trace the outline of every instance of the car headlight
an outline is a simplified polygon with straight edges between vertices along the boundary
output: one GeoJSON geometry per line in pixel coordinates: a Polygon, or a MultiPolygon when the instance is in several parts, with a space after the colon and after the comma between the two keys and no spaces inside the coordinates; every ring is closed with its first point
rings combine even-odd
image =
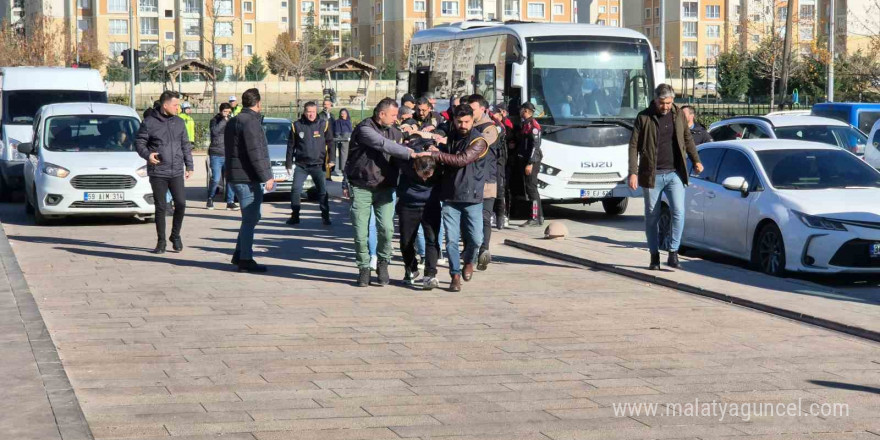
{"type": "Polygon", "coordinates": [[[843,223],[830,219],[806,214],[792,210],[792,213],[802,221],[807,226],[811,228],[818,229],[840,231],[846,231],[847,229],[843,223]]]}
{"type": "Polygon", "coordinates": [[[539,169],[539,173],[541,174],[545,174],[553,176],[555,176],[562,172],[561,171],[561,170],[545,164],[541,164],[539,169]]]}
{"type": "Polygon", "coordinates": [[[136,174],[140,177],[144,178],[148,176],[147,171],[147,166],[145,165],[136,170],[136,174]]]}
{"type": "Polygon", "coordinates": [[[70,174],[69,170],[59,166],[49,163],[45,163],[42,168],[42,172],[47,175],[62,178],[66,178],[70,174]]]}

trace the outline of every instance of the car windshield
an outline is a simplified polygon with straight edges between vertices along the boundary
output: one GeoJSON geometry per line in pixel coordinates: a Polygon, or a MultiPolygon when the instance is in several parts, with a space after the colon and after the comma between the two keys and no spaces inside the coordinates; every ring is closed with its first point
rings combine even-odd
{"type": "Polygon", "coordinates": [[[286,145],[290,136],[292,125],[288,122],[263,122],[263,128],[269,145],[282,144],[286,145]]]}
{"type": "Polygon", "coordinates": [[[800,149],[796,150],[770,150],[757,152],[760,161],[770,180],[772,186],[778,189],[807,190],[838,188],[880,188],[880,173],[876,170],[858,158],[847,152],[840,150],[810,149],[800,149]]]}
{"type": "Polygon", "coordinates": [[[107,103],[107,94],[103,92],[53,90],[13,90],[11,91],[4,91],[3,96],[4,107],[3,112],[3,124],[12,124],[28,125],[32,124],[37,111],[40,107],[50,104],[74,102],[86,102],[107,103]]]}
{"type": "Polygon", "coordinates": [[[57,116],[48,118],[45,127],[44,148],[50,151],[69,152],[130,152],[135,151],[134,140],[140,124],[137,118],[121,116],[76,115],[74,116],[57,116]]]}
{"type": "Polygon", "coordinates": [[[863,154],[867,141],[867,136],[855,128],[848,126],[808,125],[806,126],[798,126],[778,127],[774,129],[778,139],[785,139],[810,141],[828,144],[840,147],[857,154],[863,154]]]}
{"type": "Polygon", "coordinates": [[[634,40],[630,42],[610,42],[547,38],[530,40],[527,44],[530,70],[529,79],[529,100],[536,108],[535,115],[540,122],[553,125],[584,124],[592,119],[621,118],[632,121],[642,109],[646,108],[649,102],[653,77],[650,48],[647,44],[634,40]]]}

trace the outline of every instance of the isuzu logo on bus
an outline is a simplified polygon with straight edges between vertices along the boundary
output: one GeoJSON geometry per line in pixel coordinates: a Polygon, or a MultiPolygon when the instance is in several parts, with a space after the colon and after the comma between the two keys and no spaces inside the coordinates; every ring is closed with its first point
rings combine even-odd
{"type": "Polygon", "coordinates": [[[611,168],[613,165],[613,163],[609,161],[603,162],[588,162],[584,161],[586,162],[581,162],[581,167],[586,169],[605,168],[611,168]]]}

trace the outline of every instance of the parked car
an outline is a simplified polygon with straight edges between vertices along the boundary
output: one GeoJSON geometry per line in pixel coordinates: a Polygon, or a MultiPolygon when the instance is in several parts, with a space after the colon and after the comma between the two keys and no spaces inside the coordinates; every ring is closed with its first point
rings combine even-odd
{"type": "MultiPolygon", "coordinates": [[[[715,252],[750,261],[757,270],[780,277],[787,271],[827,274],[842,273],[880,273],[880,206],[876,202],[880,196],[880,173],[850,152],[824,144],[798,141],[749,140],[717,142],[701,145],[698,150],[705,170],[697,175],[690,165],[691,183],[686,189],[686,218],[681,246],[715,252]]],[[[661,217],[661,237],[668,237],[670,224],[669,209],[664,205],[661,217]]]]}
{"type": "MultiPolygon", "coordinates": [[[[287,143],[292,131],[292,124],[290,120],[282,118],[267,118],[263,120],[262,126],[267,138],[269,148],[270,162],[276,183],[276,187],[275,192],[288,193],[292,190],[292,175],[288,175],[285,167],[287,143]]],[[[314,184],[310,176],[306,180],[303,187],[303,195],[315,198],[317,197],[314,190],[314,184]]],[[[206,157],[205,162],[207,173],[206,185],[210,185],[212,174],[210,163],[210,159],[206,157]]],[[[221,177],[220,191],[225,191],[225,177],[221,177]]]]}
{"type": "Polygon", "coordinates": [[[764,116],[767,116],[806,116],[811,114],[811,109],[805,109],[803,110],[787,110],[771,112],[764,116]]]}
{"type": "Polygon", "coordinates": [[[871,129],[876,121],[880,118],[880,103],[838,103],[825,103],[815,104],[812,108],[812,115],[827,117],[840,120],[854,126],[863,132],[868,133],[871,129]]]}
{"type": "Polygon", "coordinates": [[[25,158],[17,149],[19,144],[32,141],[34,129],[34,116],[43,105],[56,103],[83,102],[107,103],[108,100],[104,81],[98,70],[88,69],[49,67],[2,67],[0,71],[0,95],[2,95],[2,107],[0,122],[0,199],[8,199],[12,190],[23,188],[23,177],[25,158]]]}
{"type": "Polygon", "coordinates": [[[154,217],[155,211],[152,190],[147,176],[146,161],[136,153],[135,140],[140,123],[138,114],[128,106],[108,104],[70,103],[43,106],[35,116],[33,142],[19,143],[18,150],[27,157],[24,166],[25,210],[34,216],[37,224],[44,225],[54,218],[83,215],[154,217]]]}
{"type": "Polygon", "coordinates": [[[784,115],[773,115],[764,117],[758,116],[735,117],[714,123],[709,128],[710,134],[714,140],[719,141],[757,139],[781,139],[798,140],[823,143],[840,147],[856,154],[864,154],[867,137],[859,130],[844,122],[833,119],[814,116],[784,115]]]}
{"type": "Polygon", "coordinates": [[[864,158],[866,162],[875,168],[880,169],[880,118],[875,123],[868,137],[867,148],[866,146],[864,158]]]}
{"type": "Polygon", "coordinates": [[[716,97],[717,95],[717,87],[715,83],[710,82],[700,81],[690,88],[687,89],[686,92],[691,92],[695,98],[716,97]]]}

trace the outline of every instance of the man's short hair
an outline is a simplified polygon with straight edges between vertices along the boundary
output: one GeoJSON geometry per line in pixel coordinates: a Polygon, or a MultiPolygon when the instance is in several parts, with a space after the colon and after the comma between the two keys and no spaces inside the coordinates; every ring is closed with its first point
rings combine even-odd
{"type": "Polygon", "coordinates": [[[316,102],[312,101],[310,101],[305,103],[304,108],[305,109],[312,107],[317,108],[317,106],[316,102]]]}
{"type": "Polygon", "coordinates": [[[467,104],[461,104],[456,106],[453,112],[454,118],[459,118],[467,116],[473,117],[473,109],[467,104]]]}
{"type": "Polygon", "coordinates": [[[692,113],[694,114],[696,113],[694,107],[691,105],[685,105],[680,108],[683,112],[683,110],[688,110],[692,113]]]}
{"type": "Polygon", "coordinates": [[[526,102],[522,104],[520,108],[534,112],[535,110],[535,106],[530,102],[526,102]]]}
{"type": "Polygon", "coordinates": [[[159,100],[160,105],[164,104],[172,99],[178,98],[179,100],[180,96],[181,95],[177,92],[169,90],[165,90],[160,96],[158,102],[159,100]]]}
{"type": "Polygon", "coordinates": [[[402,107],[400,107],[400,115],[403,116],[410,115],[414,114],[414,110],[411,108],[404,106],[402,107]]]}
{"type": "Polygon", "coordinates": [[[332,106],[333,100],[329,97],[325,97],[323,101],[323,102],[327,103],[325,102],[330,102],[332,106]]]}
{"type": "Polygon", "coordinates": [[[401,99],[401,105],[402,105],[408,102],[415,103],[415,99],[413,95],[409,94],[404,94],[401,99]]]}
{"type": "Polygon", "coordinates": [[[422,95],[422,98],[427,99],[435,99],[435,94],[432,92],[427,92],[422,95]]]}
{"type": "Polygon", "coordinates": [[[242,105],[246,108],[252,108],[256,106],[261,100],[261,96],[259,90],[256,88],[252,88],[245,91],[242,95],[242,105]]]}
{"type": "Polygon", "coordinates": [[[436,168],[436,160],[431,156],[421,156],[414,159],[414,169],[418,174],[423,174],[434,171],[436,168]]]}
{"type": "Polygon", "coordinates": [[[485,109],[489,107],[488,101],[480,94],[473,94],[467,97],[467,104],[478,103],[479,106],[485,109]]]}
{"type": "Polygon", "coordinates": [[[382,112],[386,111],[390,108],[394,107],[395,108],[399,108],[399,106],[395,100],[391,98],[387,97],[379,101],[379,102],[374,109],[374,116],[378,116],[382,112]]]}
{"type": "Polygon", "coordinates": [[[417,106],[426,105],[430,108],[434,108],[433,107],[428,98],[424,96],[415,101],[417,106]]]}
{"type": "Polygon", "coordinates": [[[232,110],[232,106],[228,103],[221,103],[219,107],[219,111],[222,112],[225,110],[232,110]]]}
{"type": "Polygon", "coordinates": [[[674,90],[672,86],[668,84],[661,84],[656,87],[655,92],[655,99],[662,99],[675,98],[675,94],[674,90]]]}

